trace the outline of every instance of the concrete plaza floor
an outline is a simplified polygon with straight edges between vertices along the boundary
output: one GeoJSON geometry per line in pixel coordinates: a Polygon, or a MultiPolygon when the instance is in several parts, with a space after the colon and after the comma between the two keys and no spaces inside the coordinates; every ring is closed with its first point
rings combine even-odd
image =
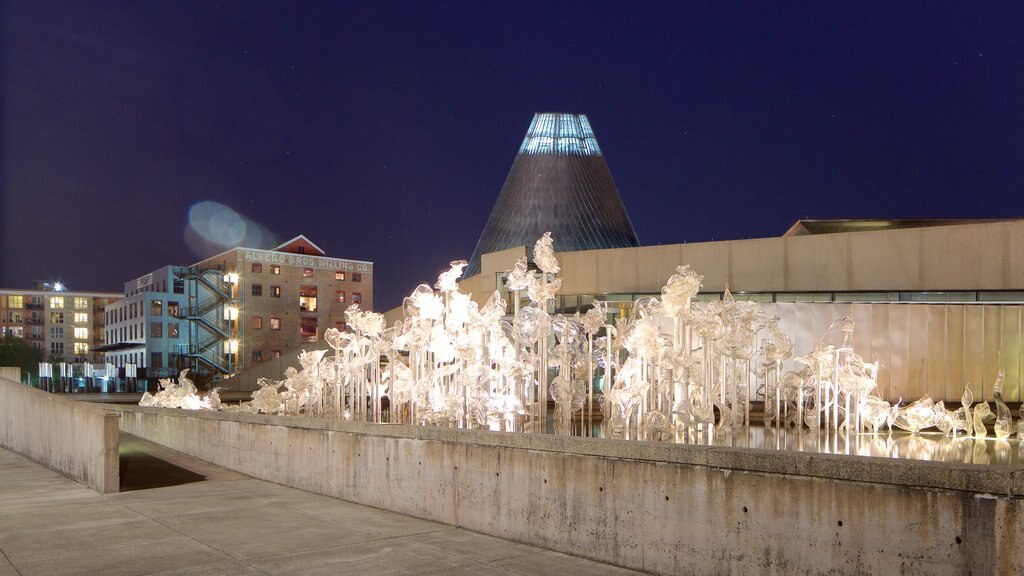
{"type": "Polygon", "coordinates": [[[420,574],[511,575],[578,574],[620,576],[640,573],[335,499],[246,477],[127,435],[122,435],[122,493],[101,495],[16,454],[0,448],[0,576],[92,574],[113,575],[277,575],[407,575],[420,574]]]}

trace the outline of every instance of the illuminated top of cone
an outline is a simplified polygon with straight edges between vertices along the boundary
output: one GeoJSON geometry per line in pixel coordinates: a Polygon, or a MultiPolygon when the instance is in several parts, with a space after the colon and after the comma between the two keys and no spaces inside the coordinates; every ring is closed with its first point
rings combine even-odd
{"type": "Polygon", "coordinates": [[[480,259],[483,254],[526,245],[532,254],[533,244],[546,232],[552,232],[556,252],[639,246],[638,240],[611,174],[585,115],[552,113],[540,113],[535,115],[466,269],[465,277],[480,273],[480,259]]]}

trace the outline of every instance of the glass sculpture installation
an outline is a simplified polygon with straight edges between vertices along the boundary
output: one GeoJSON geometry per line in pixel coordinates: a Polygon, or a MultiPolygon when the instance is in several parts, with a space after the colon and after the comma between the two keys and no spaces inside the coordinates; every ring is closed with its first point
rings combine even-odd
{"type": "Polygon", "coordinates": [[[792,339],[758,303],[735,300],[728,290],[720,301],[693,302],[704,278],[686,266],[679,266],[657,297],[637,298],[628,317],[615,319],[606,302],[596,301],[583,315],[552,315],[552,302],[563,283],[550,234],[544,234],[534,245],[535,269],[524,256],[508,273],[506,285],[513,299],[511,309],[496,291],[481,306],[460,290],[458,280],[468,263],[454,260],[433,286],[421,284],[402,302],[403,319],[388,328],[382,315],[350,306],[345,313],[349,330],[328,329],[323,336],[330,349],[300,353],[300,369],[289,368],[281,381],[261,379],[251,401],[236,405],[222,405],[216,391],[201,397],[183,371],[177,381],[161,380],[159,393],[143,395],[141,406],[238,411],[307,417],[517,431],[547,431],[549,419],[556,431],[569,431],[579,421],[584,434],[591,434],[593,420],[603,418],[607,435],[618,438],[692,442],[751,426],[751,402],[763,402],[765,426],[776,431],[809,429],[835,438],[902,429],[916,435],[932,427],[944,434],[985,439],[992,419],[997,440],[1024,432],[1002,399],[1002,369],[994,386],[995,413],[986,402],[976,403],[967,385],[959,409],[949,410],[926,396],[906,405],[891,405],[876,394],[879,362],[867,362],[853,350],[854,323],[848,318],[836,319],[812,350],[797,356],[792,339]]]}

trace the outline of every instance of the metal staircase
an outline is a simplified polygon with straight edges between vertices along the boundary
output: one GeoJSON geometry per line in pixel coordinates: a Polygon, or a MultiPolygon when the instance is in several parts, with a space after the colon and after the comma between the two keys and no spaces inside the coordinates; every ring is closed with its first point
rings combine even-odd
{"type": "Polygon", "coordinates": [[[223,280],[224,270],[217,268],[201,268],[194,266],[187,268],[185,279],[188,284],[188,292],[186,317],[189,329],[189,344],[181,347],[179,354],[188,358],[191,369],[197,374],[210,376],[211,380],[218,380],[231,373],[230,355],[224,352],[224,346],[231,338],[231,322],[224,319],[224,308],[231,303],[230,288],[226,287],[223,280]]]}

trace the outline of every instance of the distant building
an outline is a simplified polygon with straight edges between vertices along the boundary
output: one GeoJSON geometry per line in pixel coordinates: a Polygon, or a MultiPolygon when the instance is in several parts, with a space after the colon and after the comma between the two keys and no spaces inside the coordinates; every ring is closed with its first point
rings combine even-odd
{"type": "Polygon", "coordinates": [[[145,368],[143,375],[147,378],[164,378],[176,373],[183,364],[180,360],[183,346],[188,347],[188,321],[186,315],[192,285],[187,282],[188,268],[177,266],[166,266],[125,283],[124,298],[108,305],[105,311],[105,340],[109,343],[102,348],[106,361],[119,368],[133,365],[138,368],[145,368]]]}
{"type": "Polygon", "coordinates": [[[541,113],[535,115],[481,235],[466,270],[467,277],[479,273],[481,255],[526,245],[532,256],[533,243],[546,232],[551,232],[557,252],[634,247],[640,245],[610,171],[586,116],[581,114],[541,113]]]}
{"type": "Polygon", "coordinates": [[[99,350],[105,343],[103,308],[123,297],[116,293],[70,291],[58,282],[37,282],[33,290],[9,289],[0,289],[0,333],[25,339],[37,348],[43,351],[50,362],[86,363],[98,363],[101,357],[99,350]]]}
{"type": "Polygon", "coordinates": [[[353,303],[368,311],[373,305],[373,264],[368,262],[327,257],[317,245],[301,235],[271,249],[234,248],[186,267],[168,266],[126,283],[124,299],[107,308],[107,360],[120,367],[130,363],[144,369],[146,379],[171,377],[188,367],[198,376],[216,380],[243,371],[253,365],[317,341],[328,327],[345,328],[345,310],[353,303]]]}

